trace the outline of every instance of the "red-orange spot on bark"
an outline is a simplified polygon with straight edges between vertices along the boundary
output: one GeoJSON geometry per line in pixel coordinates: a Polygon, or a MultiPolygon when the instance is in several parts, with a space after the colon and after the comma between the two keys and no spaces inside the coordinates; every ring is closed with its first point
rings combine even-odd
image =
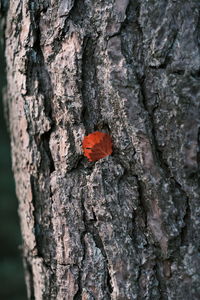
{"type": "Polygon", "coordinates": [[[112,153],[112,141],[110,135],[107,134],[102,132],[96,131],[84,137],[82,145],[83,147],[84,154],[88,159],[90,161],[96,161],[109,155],[112,153]]]}

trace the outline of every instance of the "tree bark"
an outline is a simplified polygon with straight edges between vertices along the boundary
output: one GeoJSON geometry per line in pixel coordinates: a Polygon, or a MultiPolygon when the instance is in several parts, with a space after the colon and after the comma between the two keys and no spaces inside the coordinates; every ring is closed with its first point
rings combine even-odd
{"type": "Polygon", "coordinates": [[[7,69],[7,91],[6,104],[8,108],[14,173],[20,214],[28,299],[103,299],[125,300],[130,299],[200,299],[200,258],[199,253],[200,211],[199,207],[200,191],[199,177],[200,161],[199,147],[200,143],[200,5],[199,1],[165,1],[117,0],[113,1],[69,0],[36,1],[28,0],[11,0],[8,8],[5,34],[7,69]],[[83,156],[81,144],[84,136],[96,130],[110,133],[114,146],[112,155],[91,163],[83,156]]]}

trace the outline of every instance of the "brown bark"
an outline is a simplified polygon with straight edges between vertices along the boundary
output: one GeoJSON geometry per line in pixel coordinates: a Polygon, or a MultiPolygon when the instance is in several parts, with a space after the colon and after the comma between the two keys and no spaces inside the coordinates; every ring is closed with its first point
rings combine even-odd
{"type": "Polygon", "coordinates": [[[122,300],[127,299],[200,299],[199,246],[199,202],[200,196],[199,173],[199,137],[200,115],[199,106],[200,84],[199,74],[200,64],[200,34],[199,17],[200,5],[198,1],[141,1],[125,0],[107,1],[75,0],[51,1],[11,0],[9,6],[6,25],[7,93],[12,150],[13,168],[15,177],[24,246],[24,258],[29,299],[104,299],[122,300]],[[113,137],[114,154],[91,164],[83,156],[81,145],[84,135],[96,130],[107,132],[113,137]]]}

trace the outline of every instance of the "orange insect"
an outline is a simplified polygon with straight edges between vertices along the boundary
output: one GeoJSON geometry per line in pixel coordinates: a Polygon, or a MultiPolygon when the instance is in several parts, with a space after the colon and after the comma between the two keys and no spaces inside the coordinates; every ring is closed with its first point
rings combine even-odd
{"type": "Polygon", "coordinates": [[[84,154],[88,159],[90,161],[96,161],[109,155],[112,153],[112,141],[110,135],[107,134],[102,132],[96,131],[84,137],[82,145],[83,147],[84,154]]]}

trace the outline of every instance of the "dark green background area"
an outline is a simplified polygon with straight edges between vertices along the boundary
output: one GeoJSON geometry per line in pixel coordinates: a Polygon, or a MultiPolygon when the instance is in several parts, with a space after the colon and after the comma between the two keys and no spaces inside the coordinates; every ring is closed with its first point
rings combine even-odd
{"type": "MultiPolygon", "coordinates": [[[[19,220],[17,212],[18,206],[15,194],[15,190],[13,176],[11,169],[10,144],[3,113],[2,94],[2,90],[6,83],[5,76],[5,63],[2,49],[2,45],[0,45],[0,115],[0,300],[22,300],[27,299],[26,295],[22,262],[22,257],[19,248],[20,248],[21,240],[19,225],[19,220]]],[[[2,40],[2,34],[0,31],[0,37],[2,40]]]]}

